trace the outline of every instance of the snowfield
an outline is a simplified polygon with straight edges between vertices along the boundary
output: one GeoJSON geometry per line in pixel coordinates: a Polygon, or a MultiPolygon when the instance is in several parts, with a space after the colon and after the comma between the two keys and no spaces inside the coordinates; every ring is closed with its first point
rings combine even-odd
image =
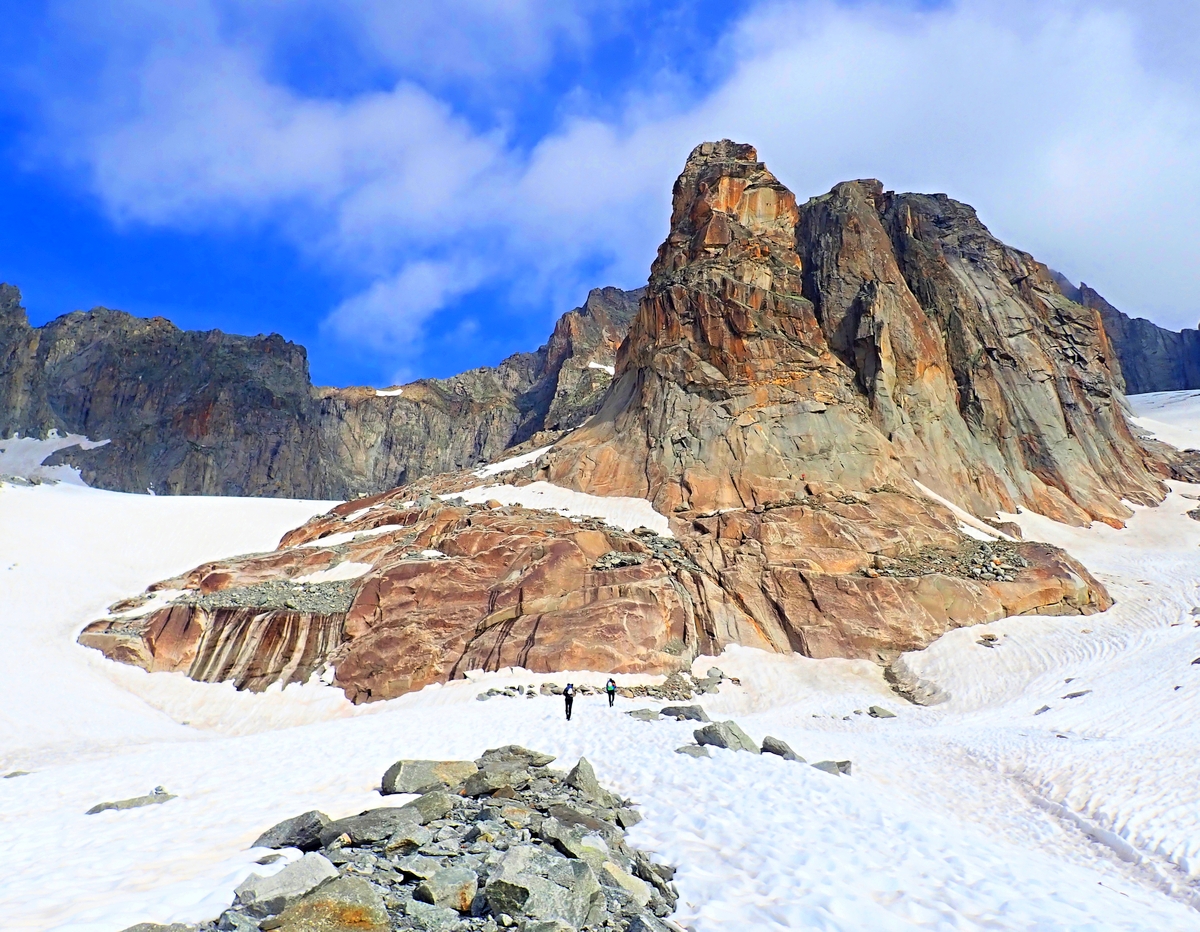
{"type": "MultiPolygon", "coordinates": [[[[375,789],[385,768],[400,757],[473,758],[489,747],[512,742],[558,754],[564,767],[586,754],[602,781],[637,801],[645,817],[629,840],[679,867],[677,921],[695,930],[1200,930],[1200,663],[1200,523],[1188,517],[1200,488],[1177,483],[1161,508],[1139,509],[1126,530],[1067,528],[1030,513],[1017,516],[1026,533],[1067,547],[1106,583],[1118,604],[1102,616],[1054,618],[1022,617],[950,632],[908,664],[951,696],[938,707],[912,707],[889,691],[874,663],[775,656],[740,648],[696,663],[700,674],[714,663],[743,682],[701,699],[712,719],[735,718],[753,738],[779,736],[810,761],[852,759],[853,776],[837,777],[778,758],[714,750],[712,760],[674,754],[692,735],[688,723],[633,721],[623,711],[654,704],[580,696],[569,724],[556,698],[474,700],[487,686],[565,680],[506,670],[357,709],[320,681],[255,695],[118,665],[74,644],[75,632],[116,600],[205,559],[274,546],[280,535],[329,503],[131,496],[66,485],[0,488],[0,629],[7,661],[0,682],[0,773],[18,769],[33,773],[0,781],[0,912],[3,928],[117,931],[139,921],[194,921],[216,917],[246,875],[263,852],[246,848],[264,828],[312,807],[337,818],[382,803],[375,789]],[[159,784],[180,797],[162,805],[84,816],[96,802],[144,794],[159,784]],[[883,721],[861,714],[873,703],[898,713],[883,721]]],[[[1135,411],[1200,449],[1199,398],[1135,411]]],[[[600,673],[573,675],[575,682],[602,683],[600,673]]]]}

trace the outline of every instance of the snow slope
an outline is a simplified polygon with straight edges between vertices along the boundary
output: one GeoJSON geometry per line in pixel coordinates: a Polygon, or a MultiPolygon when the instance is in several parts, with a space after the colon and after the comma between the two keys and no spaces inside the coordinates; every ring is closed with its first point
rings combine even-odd
{"type": "Polygon", "coordinates": [[[1200,391],[1154,392],[1127,397],[1135,414],[1134,423],[1153,434],[1159,439],[1181,449],[1200,449],[1200,391]]]}
{"type": "MultiPolygon", "coordinates": [[[[919,709],[894,697],[873,664],[729,651],[715,663],[744,682],[702,699],[712,718],[734,717],[754,737],[779,736],[810,760],[851,759],[854,776],[836,777],[780,759],[719,751],[699,760],[672,753],[692,734],[686,723],[633,721],[621,712],[648,704],[579,697],[571,724],[554,698],[474,700],[481,686],[557,679],[506,670],[357,709],[320,682],[254,695],[115,665],[73,644],[74,632],[114,600],[206,558],[272,546],[283,531],[325,506],[315,503],[126,496],[67,486],[0,489],[0,634],[8,663],[0,684],[0,772],[18,768],[35,772],[0,782],[0,910],[4,928],[118,931],[137,921],[192,921],[216,916],[261,853],[245,848],[263,828],[312,807],[338,817],[381,803],[374,790],[385,767],[400,757],[474,757],[487,747],[513,741],[557,753],[567,767],[585,753],[603,780],[638,801],[645,816],[631,840],[679,866],[680,922],[697,930],[1021,930],[1200,929],[1200,664],[1199,523],[1185,516],[1200,488],[1178,485],[1160,509],[1137,509],[1126,530],[1065,528],[1029,513],[1016,517],[1028,533],[1068,546],[1110,587],[1118,605],[1099,617],[1013,618],[950,633],[909,662],[951,695],[944,705],[919,709]],[[93,803],[145,793],[158,784],[180,796],[161,806],[84,816],[93,803]],[[858,714],[873,703],[899,713],[889,721],[858,714]],[[983,632],[998,636],[995,648],[978,643],[983,632]]],[[[601,683],[603,674],[584,674],[575,681],[601,683]]]]}

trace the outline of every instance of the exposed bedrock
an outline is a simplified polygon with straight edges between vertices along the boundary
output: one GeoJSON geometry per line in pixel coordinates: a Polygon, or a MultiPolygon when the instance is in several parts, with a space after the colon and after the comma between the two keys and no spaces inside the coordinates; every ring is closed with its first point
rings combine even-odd
{"type": "Polygon", "coordinates": [[[259,691],[274,682],[299,682],[328,665],[335,681],[355,703],[391,697],[476,670],[520,666],[538,672],[587,669],[626,673],[670,673],[733,643],[818,656],[865,656],[878,659],[921,646],[949,628],[1023,612],[1085,614],[1108,607],[1107,596],[1083,568],[1060,550],[1036,543],[1013,544],[1022,564],[996,568],[991,580],[966,576],[960,551],[979,544],[962,539],[949,513],[915,493],[881,492],[874,504],[897,526],[868,540],[860,519],[866,505],[824,493],[760,513],[734,512],[695,520],[697,527],[677,540],[526,508],[444,504],[411,505],[401,490],[373,501],[368,511],[351,502],[289,534],[278,551],[211,563],[156,585],[146,597],[113,606],[113,615],[87,626],[79,641],[119,661],[259,691]],[[306,577],[350,566],[360,573],[330,597],[306,577]],[[888,576],[872,568],[907,553],[924,555],[905,562],[910,577],[888,576]],[[333,597],[349,592],[348,610],[325,614],[333,597]],[[757,549],[771,556],[765,563],[739,559],[738,552],[757,549]],[[173,602],[150,612],[144,602],[157,593],[173,602]],[[803,544],[796,529],[807,528],[812,540],[803,544]],[[874,548],[875,558],[863,560],[863,546],[874,548]]]}
{"type": "Polygon", "coordinates": [[[385,698],[479,669],[507,667],[666,673],[733,643],[775,651],[887,661],[956,627],[1023,613],[1088,614],[1112,604],[1103,587],[1071,556],[1044,544],[1015,541],[985,546],[941,497],[986,520],[1021,506],[1076,525],[1097,519],[1118,526],[1132,513],[1122,500],[1151,505],[1162,499],[1167,465],[1130,432],[1099,314],[1065,297],[1045,266],[993,239],[970,208],[942,196],[894,195],[874,181],[848,182],[801,206],[748,147],[724,140],[696,147],[675,187],[671,224],[596,416],[505,481],[547,480],[591,494],[644,497],[669,518],[673,539],[524,508],[459,504],[429,496],[480,484],[471,476],[442,477],[341,506],[286,535],[278,551],[208,565],[157,586],[190,606],[98,621],[82,637],[118,659],[188,671],[317,670],[326,662],[354,702],[385,698]],[[257,634],[239,612],[271,613],[268,599],[305,620],[310,632],[334,630],[316,615],[338,611],[338,643],[319,657],[301,652],[298,635],[257,634]],[[326,602],[303,578],[341,579],[349,603],[326,602]]]}

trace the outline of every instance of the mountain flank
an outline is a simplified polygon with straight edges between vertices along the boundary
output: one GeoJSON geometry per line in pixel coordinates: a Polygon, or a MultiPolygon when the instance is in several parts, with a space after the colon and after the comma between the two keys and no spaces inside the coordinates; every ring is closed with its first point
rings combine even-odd
{"type": "Polygon", "coordinates": [[[583,306],[561,316],[548,342],[535,352],[512,355],[498,366],[475,369],[447,379],[423,379],[387,395],[365,388],[334,389],[311,386],[305,349],[276,335],[252,337],[181,330],[163,318],[145,319],[103,308],[67,314],[39,328],[30,327],[17,288],[0,284],[0,436],[43,436],[51,430],[113,441],[95,451],[58,453],[54,461],[75,464],[88,484],[117,491],[342,499],[384,490],[426,475],[462,469],[497,458],[505,449],[546,432],[550,440],[593,415],[609,382],[617,348],[636,309],[639,293],[607,288],[592,290],[583,306]]]}
{"type": "Polygon", "coordinates": [[[1131,502],[1154,506],[1164,495],[1168,464],[1131,432],[1124,413],[1120,376],[1098,311],[1068,298],[1045,265],[993,238],[969,207],[941,195],[895,194],[873,180],[850,181],[801,205],[746,145],[724,140],[696,147],[674,187],[671,223],[595,414],[547,449],[488,478],[466,473],[430,477],[338,507],[287,534],[275,551],[205,564],[116,607],[81,633],[80,642],[126,662],[255,689],[324,671],[356,702],[388,698],[477,669],[585,670],[660,673],[687,669],[692,659],[736,643],[770,651],[893,661],[900,652],[920,648],[949,629],[1018,614],[1077,615],[1106,610],[1112,598],[1081,564],[1056,547],[1014,539],[1001,513],[1027,508],[1066,522],[1123,524],[1131,502]],[[609,502],[612,495],[647,500],[668,520],[669,534],[490,498],[500,484],[537,495],[540,480],[609,502]]]}

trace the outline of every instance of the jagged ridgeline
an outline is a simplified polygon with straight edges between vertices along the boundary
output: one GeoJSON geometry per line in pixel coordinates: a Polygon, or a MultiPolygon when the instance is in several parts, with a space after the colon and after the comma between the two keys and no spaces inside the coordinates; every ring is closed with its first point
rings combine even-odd
{"type": "Polygon", "coordinates": [[[50,430],[112,441],[92,451],[61,451],[49,462],[76,465],[88,484],[119,491],[338,499],[384,490],[424,476],[466,468],[495,459],[506,449],[543,433],[548,441],[594,414],[609,383],[616,350],[636,310],[640,293],[605,287],[591,291],[584,305],[561,316],[548,343],[534,352],[512,355],[498,366],[475,369],[447,379],[424,379],[383,395],[373,389],[312,387],[305,349],[276,335],[252,337],[180,330],[162,317],[144,319],[105,308],[67,314],[39,328],[30,327],[17,288],[0,284],[0,436],[43,436],[50,430]]]}
{"type": "Polygon", "coordinates": [[[286,535],[277,551],[203,565],[85,629],[80,641],[128,663],[256,688],[322,671],[356,702],[386,698],[480,668],[670,673],[734,643],[779,652],[889,660],[956,627],[1018,614],[1088,614],[1112,604],[1103,587],[1072,557],[1049,545],[1020,541],[948,506],[951,501],[985,520],[1022,506],[1070,523],[1124,522],[1128,502],[1160,502],[1169,465],[1131,433],[1123,411],[1120,380],[1098,311],[1069,299],[1046,266],[993,238],[969,207],[941,196],[893,194],[874,181],[851,181],[800,205],[749,147],[726,140],[696,147],[675,185],[671,223],[604,392],[594,393],[595,414],[531,463],[489,482],[549,481],[581,493],[648,499],[669,521],[670,535],[511,505],[453,497],[482,481],[467,473],[430,478],[341,506],[286,535]]]}

